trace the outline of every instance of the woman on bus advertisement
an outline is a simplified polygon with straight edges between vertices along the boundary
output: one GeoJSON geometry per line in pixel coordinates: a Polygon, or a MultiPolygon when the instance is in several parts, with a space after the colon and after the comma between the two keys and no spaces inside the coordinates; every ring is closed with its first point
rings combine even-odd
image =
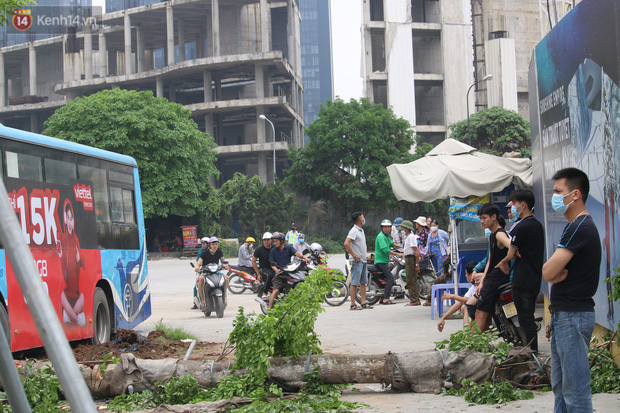
{"type": "Polygon", "coordinates": [[[85,326],[85,316],[83,312],[84,304],[84,294],[79,291],[80,270],[85,267],[80,248],[79,240],[74,231],[75,227],[74,211],[71,202],[67,199],[64,203],[63,211],[64,223],[63,227],[64,231],[59,236],[57,242],[57,252],[61,262],[61,269],[65,283],[65,288],[61,295],[61,303],[63,311],[63,321],[66,323],[75,323],[81,326],[85,326]]]}

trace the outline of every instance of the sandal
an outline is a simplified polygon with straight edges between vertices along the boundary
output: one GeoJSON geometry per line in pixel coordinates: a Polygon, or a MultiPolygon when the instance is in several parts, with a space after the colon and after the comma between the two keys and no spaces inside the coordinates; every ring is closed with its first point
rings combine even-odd
{"type": "Polygon", "coordinates": [[[367,303],[365,303],[360,306],[364,309],[373,309],[374,307],[367,303]]]}
{"type": "Polygon", "coordinates": [[[417,302],[411,302],[404,305],[406,306],[419,306],[421,305],[420,301],[415,301],[417,302]]]}
{"type": "Polygon", "coordinates": [[[396,303],[390,300],[385,300],[380,303],[380,304],[385,305],[392,305],[396,303]]]}
{"type": "Polygon", "coordinates": [[[424,303],[423,306],[431,306],[432,305],[431,302],[428,301],[424,303]]]}
{"type": "Polygon", "coordinates": [[[358,305],[350,305],[350,310],[361,310],[364,309],[360,306],[358,305]]]}

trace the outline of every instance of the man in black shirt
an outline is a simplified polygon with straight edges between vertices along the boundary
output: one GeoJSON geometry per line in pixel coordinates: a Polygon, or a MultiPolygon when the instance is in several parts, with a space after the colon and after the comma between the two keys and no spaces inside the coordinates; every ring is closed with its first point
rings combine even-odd
{"type": "Polygon", "coordinates": [[[511,195],[511,212],[519,221],[510,233],[511,243],[507,255],[498,265],[506,275],[511,271],[508,263],[514,259],[512,284],[513,288],[513,300],[517,311],[519,323],[525,333],[527,343],[533,351],[538,352],[537,329],[534,315],[536,303],[541,284],[544,249],[544,230],[542,225],[534,216],[532,210],[535,204],[534,194],[530,190],[522,189],[514,191],[511,195]]]}
{"type": "MultiPolygon", "coordinates": [[[[221,261],[223,263],[223,253],[219,246],[219,241],[217,237],[211,237],[209,240],[209,247],[203,251],[198,260],[195,269],[196,273],[199,273],[201,266],[209,264],[217,264],[221,261]]],[[[200,295],[201,305],[201,310],[204,310],[205,305],[204,288],[204,277],[200,276],[198,279],[199,284],[198,287],[198,291],[200,295]]],[[[228,287],[229,279],[227,275],[225,275],[226,284],[226,288],[228,287]]],[[[228,268],[226,264],[223,268],[228,268]]]]}
{"type": "Polygon", "coordinates": [[[588,354],[589,345],[595,322],[594,304],[593,297],[598,287],[601,258],[601,241],[596,227],[586,208],[585,204],[589,191],[589,179],[584,172],[575,168],[566,168],[556,172],[553,178],[555,182],[551,205],[556,212],[563,214],[569,222],[566,226],[557,248],[551,257],[543,266],[543,278],[552,284],[550,295],[551,328],[552,386],[555,402],[554,412],[570,411],[591,412],[592,408],[588,354]]]}
{"type": "Polygon", "coordinates": [[[499,291],[500,286],[509,282],[509,276],[500,269],[494,267],[505,257],[510,245],[510,241],[505,231],[499,224],[500,210],[496,205],[489,203],[485,203],[479,208],[478,213],[483,228],[491,230],[492,233],[489,238],[489,257],[484,274],[480,280],[479,299],[476,308],[476,324],[482,332],[487,330],[491,322],[491,318],[499,291]]]}
{"type": "Polygon", "coordinates": [[[271,241],[272,234],[269,232],[265,232],[262,239],[263,243],[262,245],[255,249],[252,260],[252,264],[258,280],[260,283],[264,279],[264,286],[259,289],[257,296],[255,300],[261,303],[267,297],[263,294],[269,290],[274,273],[270,265],[269,257],[272,246],[272,239],[271,241]]]}

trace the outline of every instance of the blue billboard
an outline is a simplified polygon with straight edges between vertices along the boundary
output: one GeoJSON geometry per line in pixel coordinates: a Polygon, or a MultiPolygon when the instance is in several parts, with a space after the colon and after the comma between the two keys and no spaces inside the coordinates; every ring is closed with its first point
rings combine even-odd
{"type": "MultiPolygon", "coordinates": [[[[564,216],[553,211],[550,204],[554,182],[551,178],[557,170],[568,167],[580,168],[589,176],[591,188],[586,206],[598,228],[603,253],[598,288],[594,298],[597,324],[615,331],[620,320],[620,303],[609,300],[610,289],[604,279],[613,274],[620,265],[620,46],[620,2],[613,0],[584,0],[561,20],[535,48],[530,68],[529,82],[534,190],[537,200],[537,210],[541,205],[546,232],[546,253],[548,258],[554,253],[567,221],[564,216]]],[[[550,286],[544,282],[543,289],[548,297],[550,286]]]]}

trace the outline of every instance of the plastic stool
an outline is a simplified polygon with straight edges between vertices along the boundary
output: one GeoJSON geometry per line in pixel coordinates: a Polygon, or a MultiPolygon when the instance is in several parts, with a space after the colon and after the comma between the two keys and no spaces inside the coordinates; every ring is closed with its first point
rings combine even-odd
{"type": "MultiPolygon", "coordinates": [[[[434,319],[434,310],[436,305],[438,316],[443,316],[443,301],[440,299],[444,292],[450,292],[454,293],[455,287],[455,283],[446,283],[444,284],[437,284],[432,286],[431,299],[431,319],[434,319]]],[[[465,288],[469,289],[472,284],[470,283],[461,283],[458,288],[465,288]]],[[[452,306],[455,300],[450,300],[452,306]]]]}

